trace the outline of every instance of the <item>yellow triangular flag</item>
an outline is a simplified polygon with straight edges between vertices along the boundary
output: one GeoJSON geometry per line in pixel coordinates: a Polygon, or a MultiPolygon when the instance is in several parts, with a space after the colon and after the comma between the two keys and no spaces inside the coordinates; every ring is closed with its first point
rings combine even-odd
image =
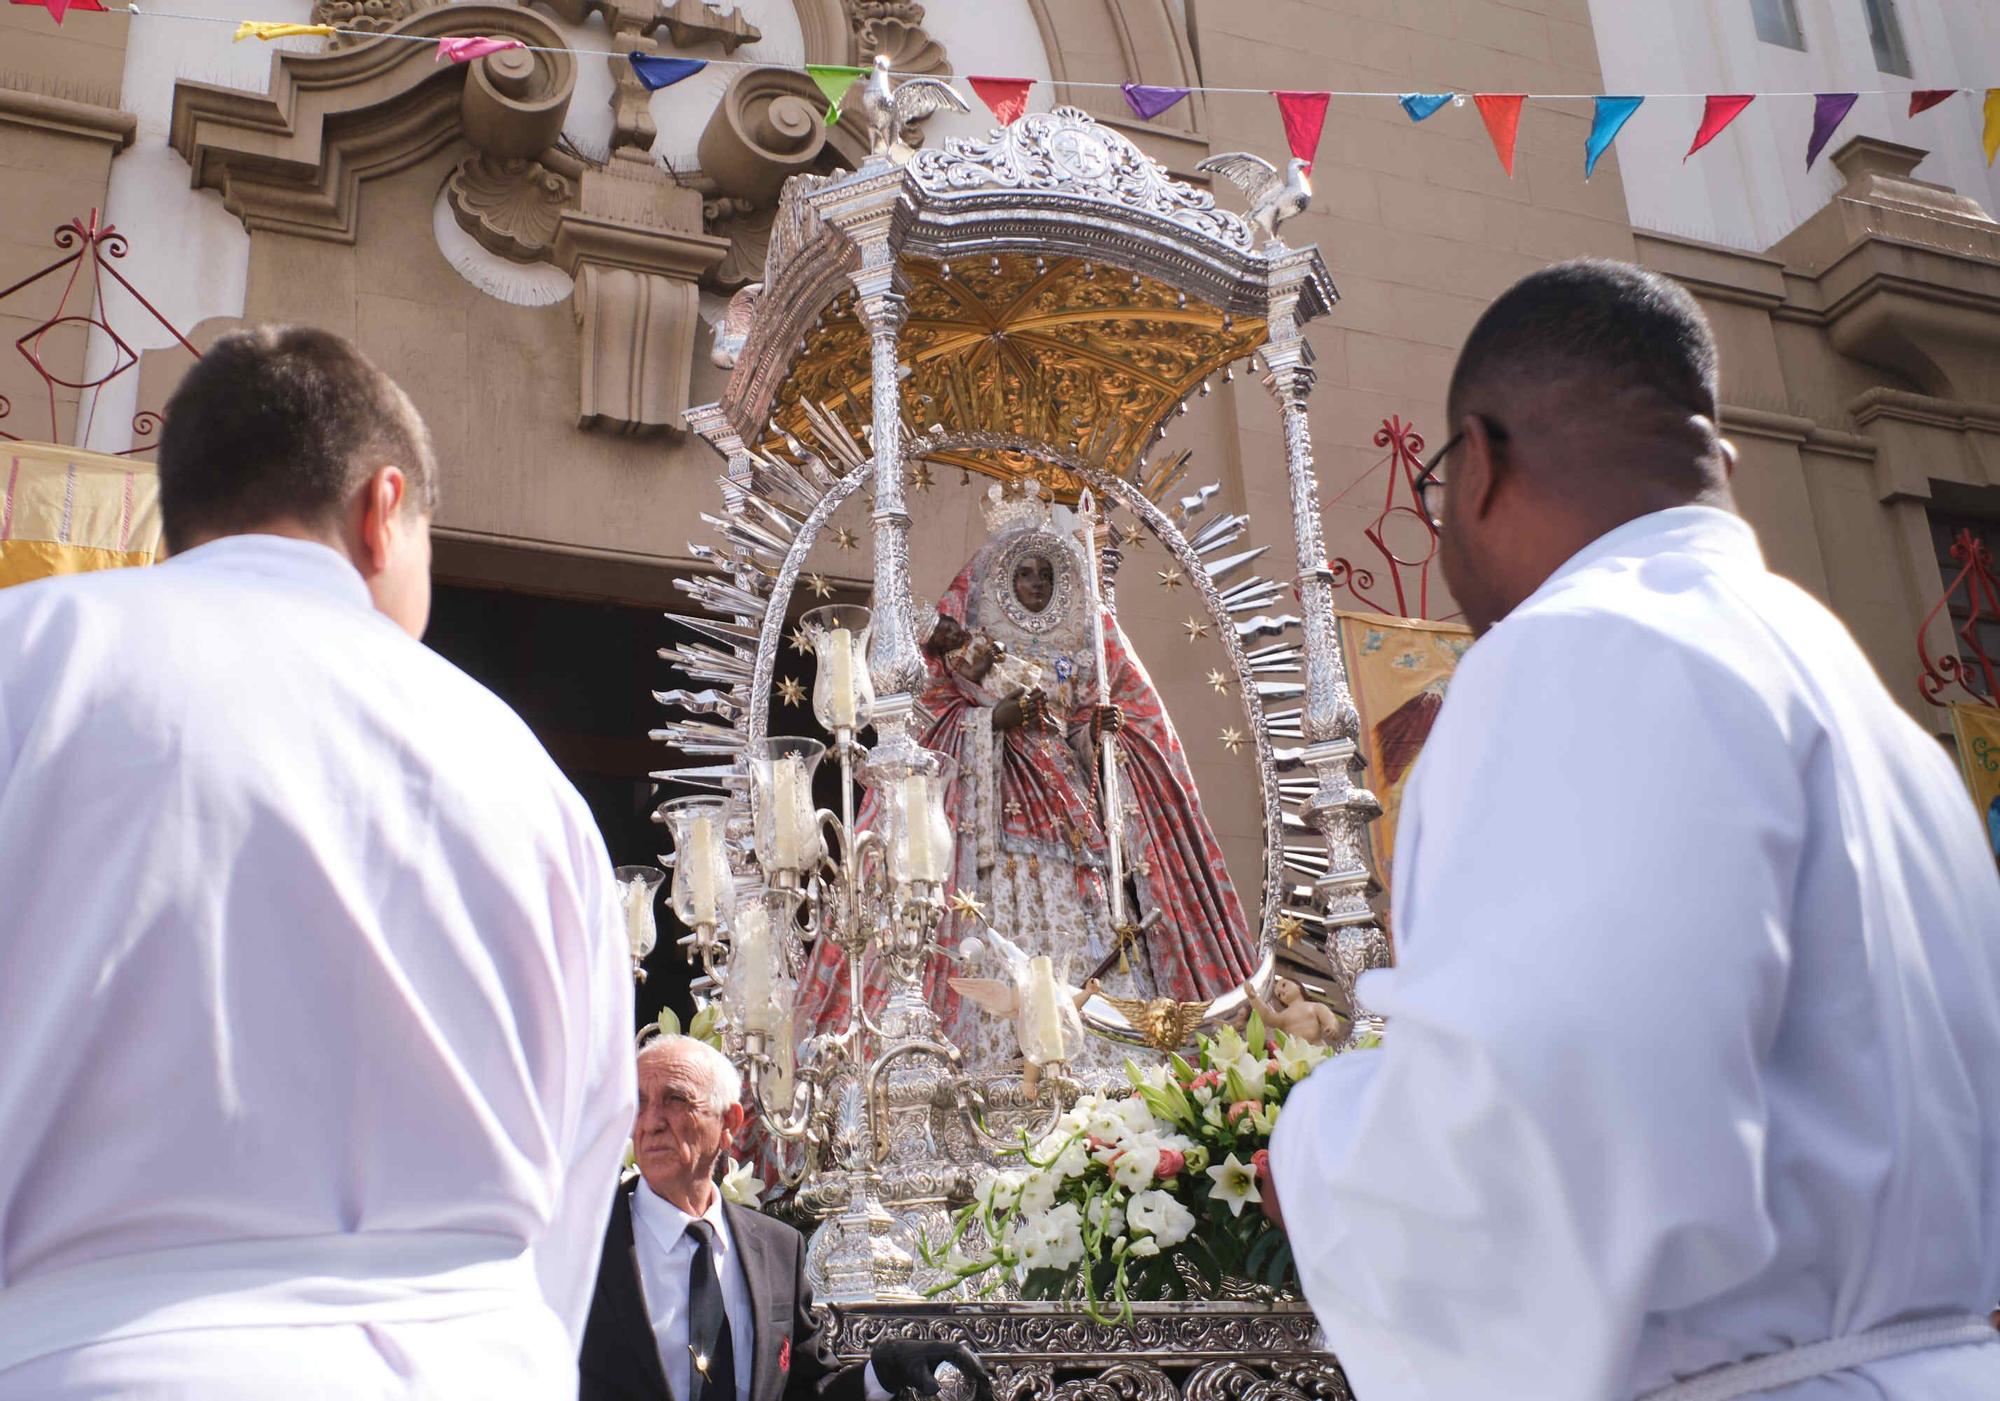
{"type": "Polygon", "coordinates": [[[318,24],[307,24],[276,22],[242,21],[235,32],[232,42],[240,42],[251,37],[265,42],[288,37],[313,36],[333,36],[337,31],[333,26],[318,24]]]}
{"type": "Polygon", "coordinates": [[[2000,88],[1987,89],[1984,107],[1984,147],[1989,166],[1994,164],[1996,154],[2000,154],[2000,88]]]}

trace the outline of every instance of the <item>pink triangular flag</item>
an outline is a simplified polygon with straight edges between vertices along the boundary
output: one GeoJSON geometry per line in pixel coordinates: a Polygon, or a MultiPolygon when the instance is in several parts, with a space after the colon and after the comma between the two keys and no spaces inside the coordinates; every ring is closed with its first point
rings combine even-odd
{"type": "Polygon", "coordinates": [[[983,76],[968,76],[968,82],[975,92],[988,107],[1002,126],[1010,125],[1025,114],[1029,93],[1035,81],[1030,79],[983,76]]]}
{"type": "Polygon", "coordinates": [[[466,63],[499,51],[527,47],[520,39],[488,36],[441,38],[437,41],[436,62],[466,63]]]}
{"type": "Polygon", "coordinates": [[[1476,94],[1474,98],[1504,170],[1511,178],[1514,172],[1514,157],[1522,111],[1526,98],[1523,94],[1476,94]]]}
{"type": "Polygon", "coordinates": [[[1306,174],[1310,174],[1322,134],[1330,92],[1273,91],[1292,155],[1305,163],[1306,174]]]}
{"type": "Polygon", "coordinates": [[[51,15],[57,25],[61,25],[67,12],[73,10],[82,11],[105,12],[105,6],[98,0],[12,0],[13,4],[32,5],[43,8],[51,15]]]}

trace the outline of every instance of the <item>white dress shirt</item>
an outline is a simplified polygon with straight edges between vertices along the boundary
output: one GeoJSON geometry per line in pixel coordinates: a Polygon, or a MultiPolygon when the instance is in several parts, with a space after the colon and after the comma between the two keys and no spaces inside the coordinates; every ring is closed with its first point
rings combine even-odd
{"type": "Polygon", "coordinates": [[[251,1358],[291,1350],[287,1375],[360,1398],[380,1381],[539,1399],[575,1389],[574,1363],[633,1097],[630,976],[606,853],[586,806],[517,716],[489,692],[378,613],[349,561],[322,545],[271,536],[229,536],[148,569],[101,572],[0,589],[0,1396],[261,1397],[286,1391],[251,1358]],[[485,1386],[495,1335],[510,1338],[508,1380],[485,1386]]]}
{"type": "MultiPolygon", "coordinates": [[[[688,1339],[688,1299],[690,1278],[697,1242],[687,1228],[695,1218],[654,1192],[642,1177],[633,1190],[634,1237],[646,1307],[665,1372],[676,1401],[692,1401],[693,1365],[688,1339]]],[[[755,1351],[754,1312],[739,1252],[723,1216],[721,1192],[716,1190],[700,1219],[712,1226],[718,1243],[710,1258],[720,1281],[725,1313],[730,1330],[738,1401],[749,1401],[755,1351]]]]}
{"type": "MultiPolygon", "coordinates": [[[[1273,1165],[1305,1291],[1360,1396],[1382,1401],[1531,1396],[1540,1401],[1619,1401],[1706,1369],[1915,1317],[1985,1312],[2000,1296],[2000,882],[1965,790],[1940,746],[1895,705],[1841,624],[1805,592],[1766,571],[1752,531],[1726,512],[1684,507],[1633,521],[1585,549],[1470,650],[1457,673],[1403,805],[1393,885],[1399,966],[1364,975],[1359,997],[1389,1019],[1381,1048],[1335,1057],[1294,1092],[1275,1130],[1273,1165]]],[[[2000,1398],[2000,1344],[1972,1344],[1895,1357],[1784,1390],[1784,1401],[2000,1398]]]]}

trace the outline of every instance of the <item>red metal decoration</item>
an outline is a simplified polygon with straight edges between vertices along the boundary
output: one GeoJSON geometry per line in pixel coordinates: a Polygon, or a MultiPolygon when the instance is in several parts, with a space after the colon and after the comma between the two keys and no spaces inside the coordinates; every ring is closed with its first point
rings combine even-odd
{"type": "Polygon", "coordinates": [[[1383,509],[1363,534],[1386,563],[1386,574],[1394,593],[1394,608],[1387,607],[1369,592],[1377,586],[1374,572],[1341,556],[1327,560],[1335,587],[1344,589],[1367,609],[1389,616],[1431,620],[1428,610],[1429,574],[1438,549],[1438,531],[1423,510],[1416,484],[1422,470],[1423,438],[1412,425],[1395,415],[1383,421],[1373,440],[1376,446],[1388,449],[1388,455],[1353,486],[1387,468],[1387,479],[1383,509]],[[1385,527],[1395,517],[1408,518],[1398,524],[1423,541],[1424,551],[1420,557],[1409,559],[1399,556],[1387,541],[1385,527]],[[1415,596],[1415,611],[1410,606],[1412,591],[1415,596]],[[1406,582],[1405,571],[1414,575],[1406,582]]]}
{"type": "MultiPolygon", "coordinates": [[[[93,391],[90,412],[92,420],[103,385],[137,367],[140,353],[111,325],[106,307],[104,277],[106,273],[185,349],[199,358],[200,352],[109,260],[123,258],[129,250],[129,240],[111,225],[98,225],[98,211],[92,208],[87,222],[79,218],[57,228],[52,236],[57,249],[70,250],[65,257],[0,291],[0,303],[66,268],[71,270],[54,313],[17,339],[16,348],[44,383],[47,395],[48,441],[55,440],[58,421],[56,387],[93,391]],[[96,377],[72,382],[53,372],[42,360],[42,344],[48,334],[62,324],[102,330],[116,351],[112,368],[96,377]],[[71,314],[68,307],[88,260],[94,315],[71,314]]],[[[157,433],[163,420],[157,412],[142,409],[133,421],[133,434],[144,439],[157,433]]],[[[91,419],[82,418],[80,401],[77,446],[87,437],[91,419]]],[[[10,416],[13,404],[0,395],[0,419],[10,416]]],[[[20,442],[20,435],[0,429],[0,438],[20,442]]],[[[150,449],[142,444],[118,455],[130,455],[150,449]]]]}
{"type": "Polygon", "coordinates": [[[1992,553],[1970,527],[1958,530],[1949,558],[1960,566],[1938,603],[1926,614],[1918,631],[1917,644],[1922,670],[1919,680],[1921,694],[1932,704],[1945,705],[1940,695],[1954,686],[1973,702],[2000,707],[2000,685],[1996,684],[1995,659],[1989,655],[1980,634],[1982,625],[2000,621],[2000,580],[1996,580],[1992,553]],[[1963,620],[1953,628],[1962,650],[1934,659],[1928,650],[1927,635],[1940,614],[1956,620],[1961,610],[1952,607],[1953,599],[1963,591],[1963,620]]]}

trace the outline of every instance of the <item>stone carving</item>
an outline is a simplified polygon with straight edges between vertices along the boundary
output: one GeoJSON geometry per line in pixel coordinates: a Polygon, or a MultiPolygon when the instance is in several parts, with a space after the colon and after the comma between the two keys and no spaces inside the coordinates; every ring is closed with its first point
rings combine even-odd
{"type": "Polygon", "coordinates": [[[826,100],[806,74],[782,68],[758,67],[743,69],[734,76],[703,131],[698,147],[700,169],[721,194],[745,199],[757,206],[773,205],[788,177],[818,168],[830,149],[847,165],[864,148],[849,121],[847,132],[824,121],[826,100]]]}
{"type": "Polygon", "coordinates": [[[846,0],[859,63],[885,56],[891,69],[899,74],[948,75],[953,71],[945,50],[924,28],[925,6],[908,0],[846,0]]]}
{"type": "MultiPolygon", "coordinates": [[[[315,0],[310,17],[312,23],[329,25],[341,30],[381,33],[393,30],[418,11],[432,8],[438,0],[315,0]]],[[[344,48],[367,41],[355,33],[343,33],[330,37],[327,46],[332,49],[344,48]]]]}
{"type": "Polygon", "coordinates": [[[758,209],[748,201],[729,197],[717,197],[704,200],[704,225],[708,232],[728,240],[729,249],[704,280],[704,285],[719,291],[733,291],[755,281],[761,276],[766,262],[775,215],[772,208],[758,209]]]}
{"type": "Polygon", "coordinates": [[[465,159],[447,182],[447,197],[459,225],[491,252],[518,262],[538,261],[552,246],[563,209],[575,199],[573,183],[533,159],[495,157],[482,152],[465,159]]]}
{"type": "Polygon", "coordinates": [[[920,150],[909,166],[921,191],[931,196],[948,196],[982,191],[1039,192],[1112,202],[1157,216],[1233,248],[1249,251],[1253,240],[1251,228],[1243,218],[1218,208],[1211,194],[1170,177],[1119,131],[1100,125],[1080,109],[1062,106],[1049,113],[1031,113],[985,139],[953,138],[941,148],[920,150]]]}

